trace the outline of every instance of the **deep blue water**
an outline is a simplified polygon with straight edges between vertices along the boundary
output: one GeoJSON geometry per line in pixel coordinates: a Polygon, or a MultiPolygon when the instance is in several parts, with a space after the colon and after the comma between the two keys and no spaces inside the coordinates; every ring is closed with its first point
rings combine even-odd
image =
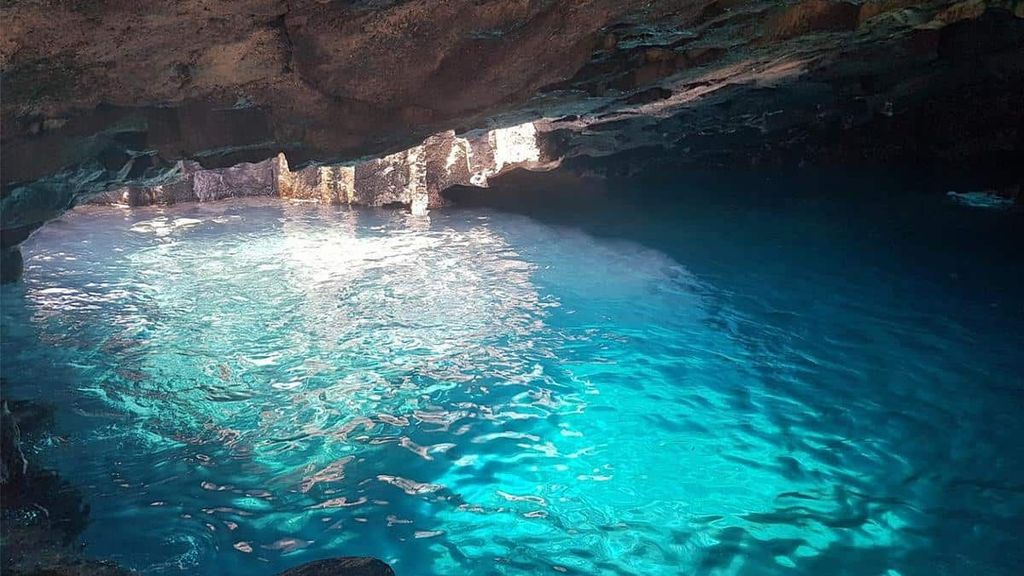
{"type": "Polygon", "coordinates": [[[30,450],[81,488],[92,508],[86,551],[154,574],[267,575],[314,558],[371,554],[391,562],[399,574],[713,574],[1016,575],[1024,568],[1024,263],[1020,214],[952,206],[943,195],[906,194],[901,183],[806,181],[794,186],[755,179],[734,183],[636,183],[637,191],[563,200],[528,197],[510,200],[514,213],[480,206],[433,212],[427,220],[392,211],[352,210],[270,202],[236,202],[143,209],[84,208],[48,225],[27,242],[25,282],[3,288],[3,369],[10,397],[47,399],[58,406],[56,429],[30,450]]]}

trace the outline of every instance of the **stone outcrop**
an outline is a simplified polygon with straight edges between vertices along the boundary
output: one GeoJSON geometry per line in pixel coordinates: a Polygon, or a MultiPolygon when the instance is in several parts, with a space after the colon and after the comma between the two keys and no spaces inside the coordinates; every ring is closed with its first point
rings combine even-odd
{"type": "Polygon", "coordinates": [[[15,282],[21,278],[24,264],[20,246],[16,245],[0,248],[0,283],[15,282]]]}
{"type": "Polygon", "coordinates": [[[379,158],[348,164],[310,166],[291,172],[285,153],[258,163],[244,163],[228,168],[205,170],[196,162],[179,162],[176,169],[177,179],[160,185],[125,187],[91,197],[92,203],[138,206],[196,201],[202,202],[243,196],[277,196],[291,200],[315,201],[326,204],[373,206],[406,206],[416,215],[445,204],[441,193],[454,185],[486,187],[489,178],[515,167],[535,169],[548,168],[553,164],[543,162],[536,128],[532,122],[520,125],[481,132],[463,138],[450,131],[430,136],[417,146],[379,158]]]}
{"type": "MultiPolygon", "coordinates": [[[[651,161],[709,166],[828,163],[935,163],[1004,172],[1024,155],[1024,0],[682,0],[480,1],[325,2],[317,0],[251,0],[222,4],[192,0],[137,9],[133,4],[18,0],[1,5],[4,31],[0,44],[4,97],[0,103],[1,250],[13,270],[14,248],[35,229],[86,198],[120,188],[113,199],[133,204],[215,198],[230,194],[271,194],[333,203],[404,204],[419,212],[442,203],[438,192],[453,182],[481,183],[509,159],[490,155],[524,134],[494,132],[494,146],[477,149],[482,129],[532,124],[541,163],[563,159],[565,167],[587,173],[642,170],[651,161]],[[275,156],[283,151],[295,171],[267,181],[275,156]]],[[[1014,182],[982,183],[1000,188],[1014,182]]]]}
{"type": "Polygon", "coordinates": [[[270,160],[257,163],[243,163],[227,168],[204,170],[198,162],[186,161],[178,162],[169,178],[160,184],[128,186],[115,189],[88,198],[92,203],[140,206],[198,201],[212,201],[233,197],[256,196],[277,196],[276,179],[277,162],[270,160]]]}
{"type": "Polygon", "coordinates": [[[10,411],[6,401],[1,401],[0,406],[0,485],[8,485],[19,486],[23,481],[28,469],[28,463],[21,448],[21,433],[18,425],[10,411]]]}
{"type": "MultiPolygon", "coordinates": [[[[851,166],[870,165],[957,166],[983,177],[991,172],[998,180],[987,185],[1004,187],[1005,168],[1024,159],[1024,56],[1024,20],[1018,15],[1021,3],[974,0],[950,3],[882,0],[862,3],[855,19],[846,13],[855,3],[804,1],[767,12],[757,55],[731,49],[707,55],[701,49],[733,45],[744,40],[726,24],[742,17],[734,10],[716,16],[722,27],[702,33],[700,41],[679,41],[671,69],[652,81],[633,106],[559,118],[548,126],[553,155],[570,158],[569,167],[599,172],[629,164],[628,169],[643,169],[650,160],[701,167],[827,164],[851,166]],[[801,49],[789,51],[788,42],[800,43],[801,49]],[[693,65],[692,55],[703,60],[693,65]],[[616,155],[624,162],[608,161],[616,155]]],[[[640,51],[618,49],[586,66],[571,83],[598,94],[615,87],[640,86],[636,76],[623,73],[629,61],[638,70],[668,65],[663,49],[640,51]]],[[[753,26],[761,16],[745,15],[753,26]]]]}

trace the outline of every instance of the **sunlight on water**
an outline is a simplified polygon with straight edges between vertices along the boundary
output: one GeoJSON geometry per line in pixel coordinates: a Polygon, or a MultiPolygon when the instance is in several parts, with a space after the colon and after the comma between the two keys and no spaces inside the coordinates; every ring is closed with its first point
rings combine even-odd
{"type": "MultiPolygon", "coordinates": [[[[77,211],[41,231],[29,243],[25,286],[4,288],[4,359],[13,394],[58,396],[58,429],[39,455],[83,488],[93,508],[87,551],[156,574],[268,574],[316,557],[371,554],[391,562],[400,574],[716,574],[827,573],[888,574],[935,573],[926,562],[948,530],[962,530],[979,551],[1007,543],[1006,525],[1022,508],[1011,440],[1020,437],[1019,394],[1006,399],[985,386],[1019,376],[1013,364],[1002,373],[964,350],[978,338],[965,326],[904,303],[896,310],[868,290],[865,301],[847,299],[840,288],[790,296],[784,307],[771,295],[730,304],[737,279],[705,280],[662,251],[497,212],[467,210],[416,218],[393,211],[349,211],[263,202],[231,202],[166,209],[77,211]],[[942,519],[981,506],[978,516],[947,528],[942,519]],[[969,382],[980,387],[971,398],[954,399],[953,391],[969,382]]],[[[751,262],[743,281],[757,283],[766,263],[751,262]]],[[[951,574],[985,567],[951,562],[951,574]]],[[[861,289],[851,272],[836,284],[861,289]]]]}

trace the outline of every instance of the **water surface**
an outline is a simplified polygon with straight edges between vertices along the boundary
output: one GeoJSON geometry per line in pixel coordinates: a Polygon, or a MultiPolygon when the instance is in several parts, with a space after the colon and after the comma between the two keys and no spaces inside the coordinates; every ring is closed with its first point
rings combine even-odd
{"type": "Polygon", "coordinates": [[[31,450],[81,488],[92,507],[86,551],[153,574],[268,575],[311,559],[341,555],[378,555],[402,574],[1017,574],[1024,563],[1021,516],[1024,511],[1024,392],[1022,256],[1007,240],[1019,235],[1020,215],[952,207],[942,196],[902,198],[868,194],[857,203],[820,194],[763,195],[749,190],[735,196],[697,193],[667,201],[616,200],[538,219],[481,207],[435,212],[426,219],[395,212],[252,201],[142,209],[85,208],[47,226],[26,243],[25,283],[3,288],[3,358],[9,396],[47,399],[58,405],[57,428],[31,450]]]}

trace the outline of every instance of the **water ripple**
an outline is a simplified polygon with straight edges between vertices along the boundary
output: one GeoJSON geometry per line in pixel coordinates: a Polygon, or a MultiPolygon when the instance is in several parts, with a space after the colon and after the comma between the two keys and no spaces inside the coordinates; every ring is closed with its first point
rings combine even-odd
{"type": "Polygon", "coordinates": [[[126,212],[90,209],[71,213],[29,241],[25,286],[4,288],[4,364],[17,393],[58,398],[63,441],[38,453],[83,487],[93,507],[88,550],[155,574],[269,574],[308,558],[367,553],[389,560],[404,574],[533,574],[545,571],[587,574],[823,574],[1001,573],[987,552],[1012,544],[1024,509],[1019,380],[1018,365],[970,323],[888,291],[906,280],[878,270],[809,268],[783,279],[773,276],[772,261],[738,260],[744,271],[709,283],[660,251],[493,212],[464,210],[423,220],[383,211],[351,211],[250,201],[126,212]],[[951,534],[965,534],[981,561],[941,552],[951,534]],[[988,356],[969,351],[987,341],[988,356]]]}

